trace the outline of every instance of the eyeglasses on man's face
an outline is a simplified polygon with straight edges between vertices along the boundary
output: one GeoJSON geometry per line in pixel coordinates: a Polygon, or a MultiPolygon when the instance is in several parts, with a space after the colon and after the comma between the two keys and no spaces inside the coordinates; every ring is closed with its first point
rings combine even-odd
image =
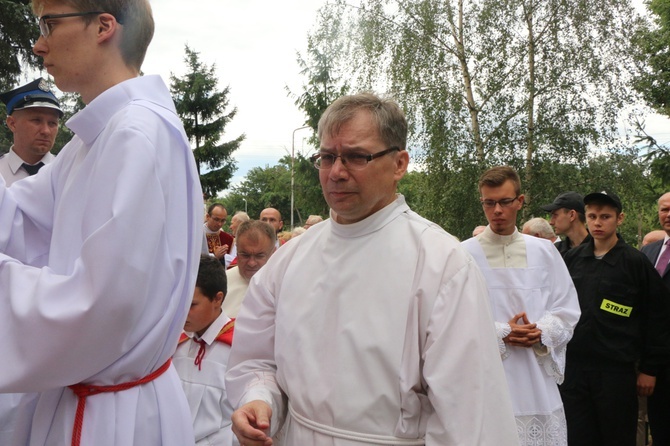
{"type": "Polygon", "coordinates": [[[503,208],[506,208],[512,205],[520,196],[517,196],[513,198],[506,198],[498,200],[486,199],[480,199],[482,206],[486,208],[494,208],[498,205],[503,208]]]}
{"type": "Polygon", "coordinates": [[[331,169],[339,157],[344,166],[350,170],[359,170],[365,168],[370,161],[390,153],[402,150],[398,147],[392,147],[390,148],[373,154],[369,154],[357,152],[349,152],[338,155],[327,152],[321,152],[312,156],[313,165],[318,169],[331,169]]]}
{"type": "Polygon", "coordinates": [[[248,261],[252,259],[253,259],[257,262],[262,262],[267,258],[269,257],[269,254],[265,252],[253,253],[249,253],[242,251],[238,251],[237,255],[240,260],[244,261],[248,261]]]}
{"type": "Polygon", "coordinates": [[[66,13],[62,14],[51,14],[45,15],[40,17],[38,21],[41,35],[45,38],[49,37],[53,26],[55,24],[54,20],[59,19],[73,17],[81,17],[91,15],[97,15],[106,13],[101,11],[89,11],[87,12],[66,13]]]}

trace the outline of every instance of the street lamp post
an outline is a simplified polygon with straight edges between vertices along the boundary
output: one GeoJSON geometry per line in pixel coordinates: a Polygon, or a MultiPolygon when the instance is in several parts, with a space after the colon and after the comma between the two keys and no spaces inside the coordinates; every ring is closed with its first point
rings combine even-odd
{"type": "Polygon", "coordinates": [[[293,230],[294,224],[294,181],[295,147],[295,133],[300,130],[310,128],[310,126],[303,126],[293,130],[292,137],[291,163],[291,173],[290,196],[290,224],[291,230],[293,230]]]}
{"type": "Polygon", "coordinates": [[[245,213],[247,213],[248,212],[247,207],[247,200],[246,198],[242,198],[243,202],[244,200],[245,206],[245,213]]]}

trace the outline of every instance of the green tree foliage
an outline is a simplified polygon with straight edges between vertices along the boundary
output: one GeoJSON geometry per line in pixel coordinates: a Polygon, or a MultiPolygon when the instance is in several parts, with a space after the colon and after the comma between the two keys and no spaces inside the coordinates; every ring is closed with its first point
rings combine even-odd
{"type": "Polygon", "coordinates": [[[656,201],[661,194],[654,186],[654,181],[644,160],[640,155],[642,149],[617,146],[598,153],[591,153],[584,162],[573,163],[550,161],[540,162],[537,166],[538,174],[543,180],[543,186],[538,193],[534,202],[527,206],[528,219],[533,216],[548,217],[547,213],[540,209],[541,205],[551,203],[557,194],[570,190],[574,190],[585,195],[605,189],[612,190],[620,196],[626,216],[620,230],[624,240],[636,247],[646,233],[658,227],[656,212],[656,201]]]}
{"type": "Polygon", "coordinates": [[[316,134],[320,117],[328,106],[337,98],[348,93],[350,87],[340,70],[342,66],[341,57],[345,54],[344,41],[338,38],[341,32],[342,23],[339,17],[333,17],[321,11],[318,17],[318,25],[314,35],[308,35],[307,42],[307,57],[297,54],[297,61],[301,70],[300,74],[306,78],[306,82],[302,87],[302,93],[298,95],[292,92],[286,87],[290,97],[294,98],[296,106],[304,112],[307,117],[305,124],[312,128],[314,135],[310,141],[313,145],[318,146],[316,134]]]}
{"type": "MultiPolygon", "coordinates": [[[[294,172],[294,209],[296,213],[295,221],[297,226],[302,226],[309,215],[316,214],[325,218],[328,216],[329,208],[323,195],[319,180],[319,172],[314,166],[310,158],[306,158],[301,154],[297,154],[295,161],[294,172]]],[[[290,158],[286,157],[281,160],[284,164],[290,164],[290,158]]]]}
{"type": "MultiPolygon", "coordinates": [[[[635,87],[642,95],[647,105],[659,113],[670,117],[670,0],[652,0],[647,3],[651,16],[651,22],[640,28],[634,35],[633,40],[638,50],[633,53],[634,58],[637,63],[638,72],[634,82],[635,87]]],[[[637,118],[634,123],[637,133],[639,142],[645,144],[646,154],[646,161],[650,163],[651,174],[656,178],[658,188],[666,192],[670,183],[670,149],[660,144],[646,132],[644,123],[637,118]]]]}
{"type": "Polygon", "coordinates": [[[659,113],[670,116],[670,0],[650,0],[647,7],[651,13],[652,21],[639,29],[634,36],[634,42],[639,50],[634,53],[640,71],[635,83],[636,89],[642,93],[646,102],[659,113]]]}
{"type": "Polygon", "coordinates": [[[39,60],[32,50],[32,46],[39,36],[39,30],[30,5],[30,0],[0,0],[0,91],[6,91],[14,85],[22,71],[27,67],[38,68],[39,60]]]}
{"type": "MultiPolygon", "coordinates": [[[[20,74],[27,68],[37,68],[40,64],[39,59],[32,51],[32,47],[39,35],[39,30],[30,6],[30,0],[0,0],[0,93],[16,87],[20,74]]],[[[0,127],[0,154],[8,152],[13,140],[13,135],[3,123],[0,127]]],[[[0,120],[4,123],[6,118],[6,112],[0,103],[0,120]]]]}
{"type": "Polygon", "coordinates": [[[628,0],[597,0],[588,2],[520,0],[437,1],[431,0],[361,0],[356,8],[343,0],[338,0],[324,7],[323,13],[346,24],[340,35],[348,52],[342,59],[358,88],[390,91],[402,104],[412,125],[412,155],[426,177],[421,199],[426,215],[462,237],[483,221],[483,213],[471,204],[477,202],[476,180],[483,170],[491,165],[510,164],[522,173],[525,192],[531,204],[545,194],[559,192],[545,189],[547,180],[536,167],[544,163],[584,164],[592,147],[610,147],[615,139],[620,110],[632,99],[624,82],[631,68],[629,33],[637,24],[628,0]]]}
{"type": "Polygon", "coordinates": [[[287,221],[286,216],[290,215],[290,169],[284,162],[275,166],[257,167],[250,169],[245,178],[239,185],[233,186],[223,201],[230,214],[236,211],[245,209],[245,198],[248,213],[251,218],[257,219],[264,208],[273,207],[279,210],[284,221],[287,221]]]}
{"type": "Polygon", "coordinates": [[[215,73],[215,65],[208,66],[200,61],[199,54],[185,46],[185,62],[189,71],[182,77],[171,75],[171,91],[177,111],[183,122],[187,136],[194,145],[193,153],[196,161],[203,191],[206,197],[215,197],[218,192],[227,188],[236,168],[236,164],[232,157],[233,152],[238,149],[246,135],[242,135],[231,141],[220,143],[225,127],[236,116],[237,108],[225,113],[229,103],[228,95],[231,87],[218,91],[215,73]]]}
{"type": "Polygon", "coordinates": [[[65,93],[59,98],[60,105],[63,112],[63,116],[60,121],[59,131],[55,141],[54,146],[51,152],[55,155],[59,153],[62,149],[72,138],[75,134],[64,125],[72,116],[85,107],[85,105],[79,94],[75,93],[65,93]]]}
{"type": "MultiPolygon", "coordinates": [[[[245,179],[240,185],[232,187],[230,193],[224,198],[223,203],[230,212],[244,210],[246,205],[250,218],[257,218],[265,207],[273,207],[279,210],[285,223],[285,228],[288,229],[290,218],[290,173],[291,160],[290,156],[284,156],[276,166],[257,167],[250,170],[245,179]]],[[[328,216],[328,207],[324,200],[318,180],[318,172],[313,166],[310,160],[301,154],[297,154],[295,162],[294,193],[295,198],[294,207],[297,215],[296,226],[302,226],[307,217],[312,214],[328,216]]]]}
{"type": "MultiPolygon", "coordinates": [[[[295,100],[295,105],[306,114],[305,124],[313,130],[309,142],[317,148],[319,144],[317,133],[319,119],[328,106],[337,98],[348,93],[349,85],[340,69],[342,65],[340,59],[345,53],[343,46],[345,42],[338,38],[341,31],[341,22],[336,16],[333,21],[329,15],[320,13],[318,19],[319,23],[315,34],[308,36],[306,57],[297,53],[297,61],[300,68],[300,74],[307,79],[302,88],[302,93],[298,95],[286,87],[289,96],[295,100]]],[[[310,159],[301,154],[297,154],[294,161],[294,219],[300,227],[308,215],[315,214],[323,216],[327,215],[328,207],[322,194],[317,171],[310,159]]],[[[290,214],[286,220],[290,222],[290,214]]]]}

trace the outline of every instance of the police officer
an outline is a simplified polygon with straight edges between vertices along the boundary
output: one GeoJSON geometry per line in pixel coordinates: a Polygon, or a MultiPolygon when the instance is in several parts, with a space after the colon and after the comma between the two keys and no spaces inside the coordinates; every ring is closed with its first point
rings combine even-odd
{"type": "Polygon", "coordinates": [[[35,174],[44,165],[52,161],[54,157],[50,152],[53,146],[58,130],[59,120],[63,113],[56,97],[50,90],[45,80],[40,78],[28,84],[0,95],[0,100],[6,104],[7,110],[6,124],[13,134],[13,144],[8,153],[0,157],[0,174],[8,185],[18,180],[35,174]]]}

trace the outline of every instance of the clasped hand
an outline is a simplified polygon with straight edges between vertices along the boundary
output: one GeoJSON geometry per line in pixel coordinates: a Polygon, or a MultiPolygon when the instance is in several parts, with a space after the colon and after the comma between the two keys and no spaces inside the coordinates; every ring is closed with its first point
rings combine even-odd
{"type": "Polygon", "coordinates": [[[542,331],[538,328],[535,323],[530,323],[525,312],[522,312],[512,317],[508,323],[510,326],[511,330],[510,334],[503,338],[504,342],[509,345],[529,348],[541,341],[541,335],[542,331]]]}

